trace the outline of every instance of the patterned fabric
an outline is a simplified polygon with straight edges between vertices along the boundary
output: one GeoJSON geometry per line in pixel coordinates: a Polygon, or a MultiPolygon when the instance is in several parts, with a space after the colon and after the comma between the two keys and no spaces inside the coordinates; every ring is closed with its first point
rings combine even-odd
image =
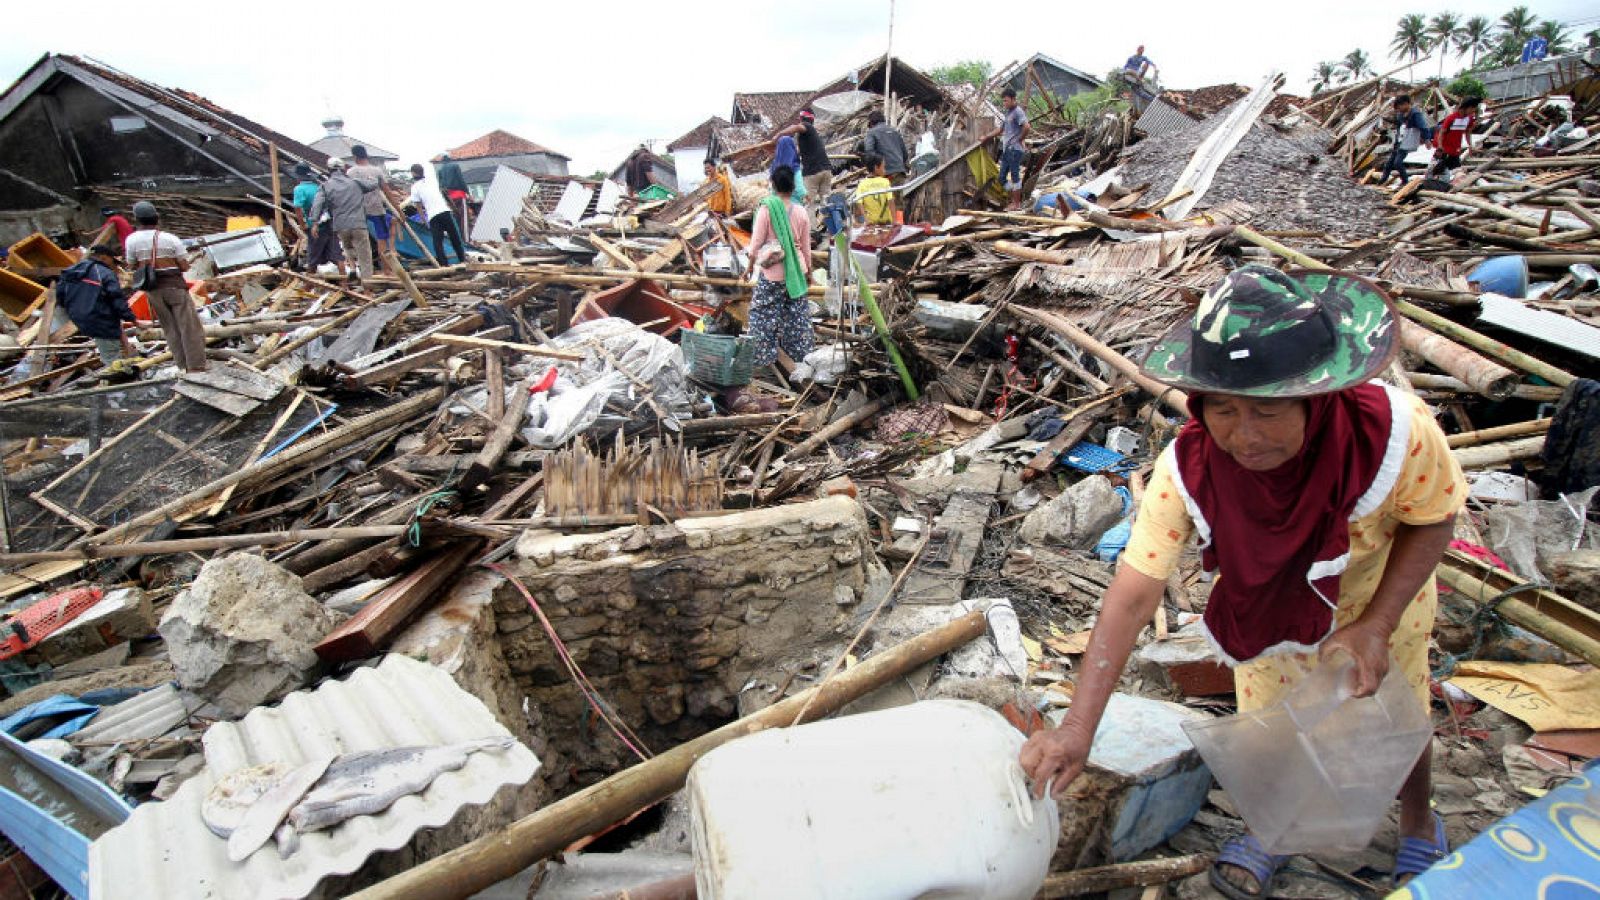
{"type": "Polygon", "coordinates": [[[1205,294],[1191,321],[1180,321],[1153,349],[1143,367],[1146,375],[1187,390],[1264,397],[1292,397],[1334,392],[1366,382],[1385,368],[1398,349],[1397,329],[1389,298],[1376,286],[1360,277],[1327,271],[1293,270],[1286,273],[1261,265],[1248,265],[1234,271],[1205,294]]]}
{"type": "Polygon", "coordinates": [[[789,298],[784,285],[760,276],[755,287],[749,313],[747,336],[756,345],[752,364],[757,368],[772,364],[776,359],[780,347],[796,363],[815,349],[815,337],[810,317],[810,302],[805,296],[795,299],[789,298]]]}
{"type": "MultiPolygon", "coordinates": [[[[1396,527],[1401,524],[1434,524],[1460,511],[1467,493],[1464,478],[1443,434],[1423,403],[1414,397],[1407,401],[1411,409],[1410,445],[1394,488],[1376,509],[1349,524],[1349,562],[1341,578],[1334,625],[1341,626],[1361,615],[1377,589],[1396,527]]],[[[1150,577],[1164,581],[1174,573],[1195,526],[1173,480],[1169,446],[1156,466],[1134,522],[1131,539],[1121,558],[1123,563],[1150,577]]],[[[1436,584],[1429,580],[1403,615],[1391,641],[1391,653],[1419,697],[1426,703],[1428,676],[1427,646],[1437,601],[1436,584]]],[[[1254,710],[1274,703],[1313,666],[1312,653],[1282,653],[1262,657],[1234,668],[1240,710],[1254,710]]]]}
{"type": "Polygon", "coordinates": [[[1457,898],[1493,898],[1497,900],[1579,900],[1600,897],[1600,761],[1591,761],[1582,772],[1537,800],[1506,817],[1389,896],[1391,900],[1453,900],[1457,898]]]}

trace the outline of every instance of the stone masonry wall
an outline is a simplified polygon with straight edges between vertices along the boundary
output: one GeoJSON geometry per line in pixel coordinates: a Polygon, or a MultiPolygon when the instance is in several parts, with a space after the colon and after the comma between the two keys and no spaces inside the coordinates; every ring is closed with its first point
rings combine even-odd
{"type": "MultiPolygon", "coordinates": [[[[534,596],[574,659],[605,699],[656,753],[735,718],[740,692],[751,686],[785,684],[805,661],[821,658],[848,634],[864,601],[877,602],[889,585],[888,575],[869,548],[866,514],[852,498],[831,498],[715,517],[680,520],[676,525],[624,528],[590,536],[531,531],[520,540],[512,570],[534,596]]],[[[632,760],[631,755],[598,719],[578,692],[525,598],[510,584],[495,591],[495,623],[509,670],[537,708],[547,745],[544,776],[558,794],[600,778],[632,760]]]]}

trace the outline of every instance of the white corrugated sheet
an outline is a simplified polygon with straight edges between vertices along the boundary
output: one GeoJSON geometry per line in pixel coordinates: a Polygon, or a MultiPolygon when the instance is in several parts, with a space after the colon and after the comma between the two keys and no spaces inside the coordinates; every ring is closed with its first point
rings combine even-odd
{"type": "Polygon", "coordinates": [[[101,711],[88,726],[69,736],[68,740],[77,745],[106,744],[158,737],[165,734],[185,721],[189,713],[173,683],[167,682],[101,711]]]}
{"type": "Polygon", "coordinates": [[[568,183],[551,216],[571,224],[576,224],[582,217],[593,197],[594,191],[574,179],[568,183]]]}
{"type": "Polygon", "coordinates": [[[501,240],[501,229],[513,229],[517,216],[523,211],[525,198],[533,189],[535,183],[532,178],[504,165],[499,165],[496,169],[469,237],[471,242],[478,243],[501,240]]]}
{"type": "Polygon", "coordinates": [[[1550,343],[1600,360],[1600,329],[1557,313],[1531,308],[1518,300],[1495,294],[1483,294],[1481,298],[1480,322],[1550,343]]]}
{"type": "Polygon", "coordinates": [[[297,853],[282,861],[271,842],[240,864],[228,861],[225,841],[209,832],[201,817],[201,803],[219,777],[238,769],[280,759],[296,766],[315,756],[402,746],[447,744],[510,734],[477,699],[463,690],[441,669],[398,655],[389,655],[376,667],[360,669],[343,681],[327,681],[314,690],[295,692],[275,707],[254,709],[239,722],[215,724],[204,737],[207,768],[184,784],[170,801],[141,805],[128,821],[95,841],[90,852],[90,881],[92,898],[299,898],[308,895],[325,876],[355,872],[372,853],[404,847],[419,830],[444,826],[465,806],[488,803],[502,787],[527,783],[538,769],[539,761],[520,742],[503,752],[477,752],[462,769],[439,776],[425,792],[405,797],[378,815],[351,819],[330,830],[303,835],[297,853]]]}

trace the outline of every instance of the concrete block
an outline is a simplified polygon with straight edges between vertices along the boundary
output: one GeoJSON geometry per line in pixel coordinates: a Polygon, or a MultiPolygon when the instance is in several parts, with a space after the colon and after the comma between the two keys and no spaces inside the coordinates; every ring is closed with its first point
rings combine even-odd
{"type": "MultiPolygon", "coordinates": [[[[1178,705],[1117,692],[1111,697],[1092,745],[1086,773],[1094,787],[1089,793],[1103,802],[1100,833],[1084,836],[1084,846],[1071,848],[1077,861],[1094,855],[1109,861],[1127,861],[1166,841],[1184,827],[1202,807],[1213,782],[1211,774],[1180,727],[1188,719],[1205,719],[1205,714],[1178,705]]],[[[1065,838],[1069,816],[1078,817],[1085,811],[1067,804],[1062,807],[1065,838]]],[[[1065,711],[1053,714],[1057,723],[1065,711]]]]}

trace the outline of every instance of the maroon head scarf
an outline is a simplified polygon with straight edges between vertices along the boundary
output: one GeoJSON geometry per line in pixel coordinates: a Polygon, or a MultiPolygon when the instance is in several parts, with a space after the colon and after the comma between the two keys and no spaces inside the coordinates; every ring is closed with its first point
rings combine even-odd
{"type": "Polygon", "coordinates": [[[1331,394],[1308,397],[1305,441],[1295,457],[1275,469],[1256,473],[1241,466],[1212,439],[1204,424],[1200,394],[1191,399],[1192,418],[1177,437],[1174,456],[1178,485],[1202,540],[1202,561],[1206,570],[1220,573],[1204,614],[1205,629],[1232,664],[1275,650],[1310,650],[1331,633],[1341,574],[1348,561],[1350,520],[1374,510],[1395,482],[1408,439],[1409,418],[1395,413],[1389,390],[1373,383],[1331,394]]]}

